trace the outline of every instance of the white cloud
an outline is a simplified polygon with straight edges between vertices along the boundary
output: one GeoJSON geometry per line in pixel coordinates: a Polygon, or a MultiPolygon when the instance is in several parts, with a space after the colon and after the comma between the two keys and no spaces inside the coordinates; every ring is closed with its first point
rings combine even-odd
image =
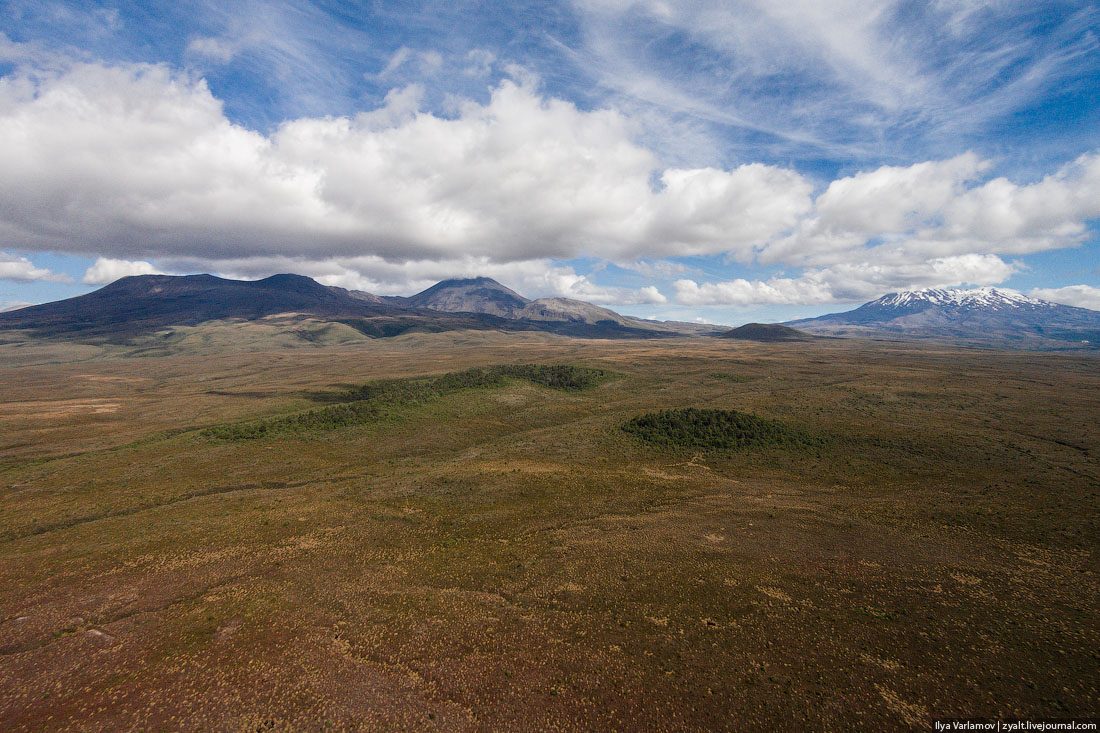
{"type": "Polygon", "coordinates": [[[390,259],[448,258],[463,254],[505,262],[541,257],[595,256],[619,260],[670,253],[711,254],[746,248],[787,228],[809,207],[810,184],[793,171],[753,163],[733,169],[659,170],[654,154],[633,142],[631,124],[614,110],[581,111],[568,102],[540,97],[533,88],[506,81],[496,88],[487,104],[464,101],[454,119],[409,111],[416,95],[390,95],[385,109],[351,118],[304,118],[287,122],[269,137],[230,123],[204,83],[157,66],[117,67],[78,65],[63,74],[17,75],[0,79],[0,158],[6,173],[0,181],[0,242],[18,240],[28,247],[90,252],[112,257],[164,257],[186,250],[207,258],[287,254],[314,258],[374,254],[390,259]],[[649,183],[655,176],[664,184],[656,191],[649,183]]]}
{"type": "Polygon", "coordinates": [[[962,285],[992,285],[1001,283],[1018,270],[1017,266],[992,255],[969,254],[920,262],[871,263],[844,263],[825,268],[807,270],[800,278],[774,277],[766,281],[739,279],[722,282],[700,284],[688,278],[674,282],[675,302],[685,305],[703,306],[802,305],[865,301],[893,291],[962,285]]]}
{"type": "Polygon", "coordinates": [[[667,297],[662,294],[655,286],[646,286],[638,289],[639,299],[638,303],[655,304],[662,304],[667,302],[667,297]]]}
{"type": "MultiPolygon", "coordinates": [[[[525,294],[566,296],[608,304],[661,304],[667,299],[657,288],[609,288],[552,261],[583,256],[612,261],[657,279],[686,275],[683,266],[652,258],[722,255],[748,265],[757,262],[801,270],[766,280],[677,281],[675,299],[684,304],[815,303],[858,300],[896,288],[1003,283],[1019,266],[1003,258],[1081,243],[1089,220],[1100,216],[1100,153],[1090,154],[1031,184],[982,179],[990,164],[971,153],[944,160],[874,168],[830,182],[815,199],[812,182],[792,169],[753,163],[730,168],[662,168],[656,154],[637,141],[638,126],[616,110],[582,111],[569,102],[541,96],[531,82],[502,81],[484,104],[461,99],[447,118],[422,111],[423,89],[414,85],[390,91],[383,107],[351,117],[298,118],[265,135],[231,123],[204,81],[160,66],[70,65],[58,71],[20,69],[0,82],[0,246],[100,256],[85,276],[86,283],[153,269],[147,259],[174,270],[211,269],[228,274],[257,276],[295,270],[329,282],[385,294],[413,292],[447,276],[494,276],[525,294]]],[[[0,262],[4,278],[61,278],[22,259],[0,262]]]]}
{"type": "Polygon", "coordinates": [[[618,263],[619,267],[651,279],[668,279],[688,272],[688,268],[684,264],[663,260],[638,260],[633,262],[618,263]]]}
{"type": "Polygon", "coordinates": [[[494,53],[486,49],[479,48],[470,50],[467,55],[467,66],[462,72],[469,76],[481,77],[489,75],[497,58],[494,53]]]}
{"type": "MultiPolygon", "coordinates": [[[[1100,154],[1092,153],[1033,183],[1021,185],[1000,177],[983,183],[977,178],[990,165],[969,153],[948,160],[923,162],[906,167],[883,167],[833,181],[815,201],[813,213],[802,220],[791,234],[766,243],[758,253],[759,262],[803,267],[808,282],[827,282],[829,291],[837,301],[879,295],[891,289],[1001,283],[1020,268],[1001,258],[1079,245],[1087,235],[1087,222],[1100,216],[1100,154]]],[[[760,288],[756,293],[770,302],[793,302],[760,288]]]]}
{"type": "Polygon", "coordinates": [[[415,52],[407,47],[402,46],[388,60],[382,70],[373,76],[376,80],[386,80],[396,76],[398,71],[409,69],[410,65],[415,65],[415,70],[422,76],[430,76],[441,70],[443,63],[443,58],[441,54],[435,51],[425,51],[415,52]]]}
{"type": "Polygon", "coordinates": [[[9,62],[22,62],[39,57],[42,52],[40,48],[30,43],[13,41],[6,33],[0,30],[0,61],[9,62]]]}
{"type": "Polygon", "coordinates": [[[100,257],[95,263],[87,269],[82,279],[83,284],[102,285],[110,283],[123,277],[139,275],[163,274],[149,262],[143,261],[133,261],[100,257]]]}
{"type": "Polygon", "coordinates": [[[566,297],[607,305],[659,304],[668,301],[654,285],[636,289],[598,285],[589,276],[578,274],[572,267],[556,264],[549,258],[500,263],[485,257],[465,257],[439,260],[431,259],[392,261],[373,255],[317,260],[281,256],[215,260],[177,259],[164,262],[171,270],[183,272],[205,271],[236,279],[255,279],[279,272],[294,272],[312,277],[323,284],[365,291],[380,295],[410,295],[425,289],[444,279],[489,276],[527,297],[566,297]]]}
{"type": "Polygon", "coordinates": [[[387,62],[385,66],[376,76],[381,79],[390,75],[406,63],[412,54],[410,49],[403,46],[394,53],[387,62]]]}
{"type": "Polygon", "coordinates": [[[1086,285],[1072,285],[1059,288],[1035,288],[1028,292],[1029,296],[1057,303],[1100,311],[1100,288],[1086,285]]]}
{"type": "Polygon", "coordinates": [[[912,259],[953,256],[968,253],[1023,254],[1076,245],[1086,232],[1085,222],[1100,215],[1100,154],[1088,154],[1034,183],[1021,186],[1001,177],[978,185],[974,179],[990,165],[969,153],[948,160],[919,163],[908,167],[884,167],[833,181],[815,201],[814,215],[804,219],[792,235],[772,241],[761,250],[761,261],[811,265],[866,258],[868,242],[878,241],[877,252],[905,252],[912,259]]]}
{"type": "Polygon", "coordinates": [[[1021,186],[1002,178],[997,178],[956,198],[944,207],[945,221],[942,231],[951,238],[988,243],[1003,252],[1024,253],[1059,247],[1079,241],[1085,233],[1085,221],[1100,216],[1100,153],[1091,153],[1080,157],[1065,167],[1033,184],[1021,186]]]}
{"type": "MultiPolygon", "coordinates": [[[[949,150],[959,134],[981,133],[992,119],[1024,107],[1051,91],[1063,77],[1087,74],[1097,49],[1095,10],[1084,5],[1037,17],[1018,2],[942,2],[915,4],[892,0],[572,0],[582,19],[580,44],[567,51],[578,67],[599,80],[619,106],[647,110],[653,119],[646,132],[674,148],[685,118],[747,131],[768,133],[732,139],[741,155],[758,155],[763,147],[780,160],[806,150],[878,159],[885,150],[905,154],[917,144],[949,150]],[[687,45],[696,51],[675,53],[687,45]]],[[[685,157],[697,142],[685,144],[685,157]]]]}
{"type": "Polygon", "coordinates": [[[815,203],[817,218],[814,223],[816,229],[823,233],[842,232],[874,237],[884,233],[905,231],[935,216],[964,190],[964,184],[975,179],[989,165],[972,153],[965,153],[949,160],[924,162],[905,167],[883,166],[873,170],[833,181],[815,203]]]}
{"type": "Polygon", "coordinates": [[[674,245],[677,254],[711,254],[724,251],[748,256],[755,246],[794,226],[811,207],[812,185],[794,171],[758,164],[747,164],[727,172],[710,168],[689,170],[675,169],[666,170],[661,177],[664,188],[658,198],[656,214],[649,237],[674,245]]]}
{"type": "Polygon", "coordinates": [[[188,52],[222,63],[227,63],[235,57],[239,50],[238,44],[228,39],[215,37],[199,37],[191,40],[186,48],[188,52]]]}
{"type": "Polygon", "coordinates": [[[667,303],[667,298],[654,286],[647,286],[637,289],[601,286],[593,282],[586,276],[581,276],[569,272],[557,274],[550,279],[557,295],[602,305],[642,305],[667,303]]]}
{"type": "Polygon", "coordinates": [[[833,302],[833,295],[826,285],[811,278],[794,279],[790,278],[773,278],[768,281],[750,281],[745,279],[699,284],[690,279],[678,280],[673,285],[675,292],[675,302],[683,305],[702,306],[725,305],[745,306],[765,304],[803,304],[833,302]]]}
{"type": "Polygon", "coordinates": [[[6,280],[18,282],[48,281],[53,282],[71,282],[73,278],[63,273],[55,273],[48,269],[38,267],[25,257],[15,256],[0,252],[0,280],[6,280]]]}
{"type": "Polygon", "coordinates": [[[425,75],[430,75],[438,71],[443,66],[443,58],[441,54],[435,51],[426,51],[418,53],[418,59],[420,66],[421,73],[425,75]]]}

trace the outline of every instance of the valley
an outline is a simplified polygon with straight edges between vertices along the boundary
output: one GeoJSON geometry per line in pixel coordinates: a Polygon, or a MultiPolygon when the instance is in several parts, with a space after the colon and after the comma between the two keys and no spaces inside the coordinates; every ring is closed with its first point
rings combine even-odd
{"type": "Polygon", "coordinates": [[[464,330],[263,349],[263,342],[190,341],[136,358],[130,346],[35,341],[0,344],[0,720],[5,730],[115,729],[330,730],[441,730],[927,729],[935,717],[1058,717],[1095,715],[1100,708],[1100,620],[1097,616],[1100,459],[1100,372],[1095,354],[1019,352],[847,339],[767,343],[728,339],[585,340],[541,332],[464,330]],[[623,428],[639,417],[686,408],[751,414],[770,438],[743,447],[645,439],[623,428]],[[374,394],[385,397],[371,419],[243,435],[210,433],[221,426],[272,424],[374,394]]]}

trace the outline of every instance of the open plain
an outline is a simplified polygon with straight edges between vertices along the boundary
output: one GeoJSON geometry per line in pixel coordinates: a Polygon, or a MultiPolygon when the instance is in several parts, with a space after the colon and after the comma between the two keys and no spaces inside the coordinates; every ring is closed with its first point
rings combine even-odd
{"type": "Polygon", "coordinates": [[[548,335],[457,332],[268,351],[216,347],[134,358],[121,347],[0,344],[0,728],[7,730],[639,730],[728,729],[855,730],[930,729],[933,718],[1100,716],[1100,358],[1095,354],[1009,352],[849,340],[765,344],[715,339],[596,342],[548,335]],[[370,422],[228,440],[209,428],[322,409],[337,395],[374,380],[422,377],[499,364],[561,364],[602,369],[609,377],[585,390],[555,389],[520,378],[397,404],[370,422]],[[733,409],[782,423],[816,439],[811,443],[719,451],[647,444],[621,427],[644,412],[685,407],[733,409]]]}

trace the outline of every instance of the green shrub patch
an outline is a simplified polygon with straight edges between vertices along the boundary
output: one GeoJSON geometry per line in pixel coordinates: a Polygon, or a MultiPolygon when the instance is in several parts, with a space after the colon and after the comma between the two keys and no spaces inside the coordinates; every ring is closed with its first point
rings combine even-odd
{"type": "Polygon", "coordinates": [[[671,447],[688,447],[731,451],[757,447],[788,446],[814,447],[824,445],[824,439],[791,427],[781,422],[733,410],[682,408],[649,413],[633,418],[622,426],[623,430],[650,444],[671,447]]]}

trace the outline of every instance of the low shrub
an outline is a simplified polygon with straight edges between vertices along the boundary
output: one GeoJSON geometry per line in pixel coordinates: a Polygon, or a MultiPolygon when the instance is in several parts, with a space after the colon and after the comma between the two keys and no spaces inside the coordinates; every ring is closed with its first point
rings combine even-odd
{"type": "Polygon", "coordinates": [[[759,417],[734,410],[683,408],[650,413],[633,418],[622,426],[623,430],[650,444],[671,447],[688,447],[718,450],[738,450],[757,447],[786,446],[817,447],[824,444],[824,439],[791,427],[779,421],[759,417]]]}

